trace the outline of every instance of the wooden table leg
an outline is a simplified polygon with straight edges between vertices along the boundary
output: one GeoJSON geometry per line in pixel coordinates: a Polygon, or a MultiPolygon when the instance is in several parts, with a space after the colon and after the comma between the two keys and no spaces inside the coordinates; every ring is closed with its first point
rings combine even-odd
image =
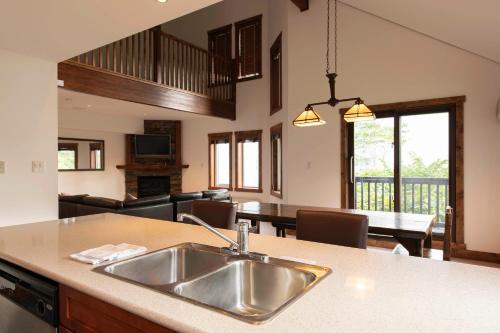
{"type": "Polygon", "coordinates": [[[252,227],[255,227],[256,233],[259,234],[260,234],[260,221],[256,220],[251,220],[251,223],[252,227]]]}
{"type": "Polygon", "coordinates": [[[410,256],[423,257],[423,246],[424,240],[420,239],[416,239],[399,237],[394,237],[397,239],[399,243],[409,251],[410,256]]]}
{"type": "Polygon", "coordinates": [[[432,231],[425,240],[424,243],[424,247],[427,249],[432,249],[432,231]]]}

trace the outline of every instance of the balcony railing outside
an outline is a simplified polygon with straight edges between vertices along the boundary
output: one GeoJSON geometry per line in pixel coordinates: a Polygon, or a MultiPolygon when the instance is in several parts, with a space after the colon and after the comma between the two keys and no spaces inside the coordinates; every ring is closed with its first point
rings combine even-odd
{"type": "MultiPolygon", "coordinates": [[[[403,176],[401,187],[402,196],[401,199],[401,211],[408,213],[426,214],[437,215],[439,223],[444,223],[445,215],[445,210],[449,203],[449,182],[447,178],[404,177],[403,176]]],[[[355,177],[355,201],[357,209],[381,211],[394,211],[394,177],[355,177]]]]}
{"type": "Polygon", "coordinates": [[[69,60],[82,64],[147,81],[211,98],[215,100],[233,102],[235,101],[235,83],[233,66],[232,61],[213,54],[192,44],[156,29],[150,29],[90,51],[73,58],[69,60]]]}

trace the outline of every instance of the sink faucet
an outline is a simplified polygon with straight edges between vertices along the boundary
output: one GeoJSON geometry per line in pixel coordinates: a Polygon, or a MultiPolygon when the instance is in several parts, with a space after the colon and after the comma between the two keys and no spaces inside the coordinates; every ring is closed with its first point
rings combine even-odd
{"type": "Polygon", "coordinates": [[[239,254],[248,254],[249,227],[249,222],[239,222],[237,225],[237,242],[228,237],[217,230],[199,218],[191,214],[181,213],[177,215],[178,221],[184,221],[186,218],[204,227],[216,235],[220,237],[226,241],[230,244],[229,250],[232,252],[236,252],[239,254]]]}
{"type": "Polygon", "coordinates": [[[249,222],[243,221],[237,223],[237,242],[228,237],[217,230],[199,218],[191,214],[184,213],[180,213],[176,216],[178,221],[184,221],[184,219],[188,219],[204,227],[216,235],[220,237],[226,241],[230,244],[229,248],[224,248],[221,250],[228,252],[228,251],[232,254],[236,254],[245,256],[251,259],[259,260],[265,262],[269,259],[267,255],[254,252],[249,252],[249,222]]]}

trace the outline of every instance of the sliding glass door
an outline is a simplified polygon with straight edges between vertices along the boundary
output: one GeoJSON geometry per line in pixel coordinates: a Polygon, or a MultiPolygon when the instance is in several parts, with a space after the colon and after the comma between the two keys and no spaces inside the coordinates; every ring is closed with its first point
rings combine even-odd
{"type": "Polygon", "coordinates": [[[450,125],[449,112],[444,109],[432,110],[403,111],[391,110],[377,113],[376,121],[354,123],[348,125],[349,182],[349,208],[378,211],[389,211],[437,215],[440,223],[444,222],[444,210],[450,203],[450,136],[450,125]]]}

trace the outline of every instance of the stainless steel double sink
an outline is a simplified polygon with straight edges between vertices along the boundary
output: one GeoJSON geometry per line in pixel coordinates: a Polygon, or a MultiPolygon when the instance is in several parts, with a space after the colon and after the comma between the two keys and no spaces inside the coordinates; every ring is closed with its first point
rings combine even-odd
{"type": "Polygon", "coordinates": [[[332,271],[328,268],[269,257],[264,261],[225,252],[219,248],[195,243],[184,243],[175,246],[123,261],[95,268],[94,271],[152,289],[162,293],[174,296],[254,324],[263,323],[271,319],[306,292],[332,271]]]}

